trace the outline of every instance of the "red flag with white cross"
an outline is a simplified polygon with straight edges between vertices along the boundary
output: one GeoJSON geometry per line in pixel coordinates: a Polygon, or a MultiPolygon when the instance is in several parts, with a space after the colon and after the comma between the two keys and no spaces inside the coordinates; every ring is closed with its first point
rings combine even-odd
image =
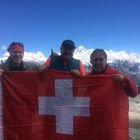
{"type": "Polygon", "coordinates": [[[70,74],[66,72],[49,71],[49,72],[38,73],[36,72],[9,72],[4,74],[2,81],[2,88],[1,93],[3,102],[1,111],[2,115],[1,123],[2,127],[0,134],[2,140],[69,140],[124,140],[128,140],[128,98],[125,94],[120,85],[111,79],[111,75],[107,76],[103,75],[91,76],[87,76],[82,78],[74,77],[70,74]]]}

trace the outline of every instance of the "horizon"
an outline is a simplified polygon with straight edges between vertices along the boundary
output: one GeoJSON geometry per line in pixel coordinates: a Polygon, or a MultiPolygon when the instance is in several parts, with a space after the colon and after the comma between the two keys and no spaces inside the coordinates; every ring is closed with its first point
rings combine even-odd
{"type": "MultiPolygon", "coordinates": [[[[125,52],[127,51],[117,51],[109,50],[105,50],[107,54],[108,58],[107,60],[109,64],[110,63],[116,60],[124,61],[128,61],[132,63],[140,63],[140,54],[132,52],[130,53],[125,52]]],[[[82,46],[78,46],[75,50],[74,55],[73,57],[80,60],[85,64],[87,64],[90,62],[89,58],[90,60],[90,55],[94,49],[86,49],[86,47],[82,46]]],[[[46,61],[49,56],[50,55],[46,56],[45,55],[44,53],[40,51],[36,52],[29,52],[25,51],[24,53],[24,57],[23,60],[27,61],[44,62],[46,61]]],[[[6,53],[2,54],[4,55],[0,57],[0,60],[4,60],[4,61],[8,58],[9,54],[7,51],[6,53]]],[[[59,52],[55,52],[59,54],[61,53],[59,52]]]]}

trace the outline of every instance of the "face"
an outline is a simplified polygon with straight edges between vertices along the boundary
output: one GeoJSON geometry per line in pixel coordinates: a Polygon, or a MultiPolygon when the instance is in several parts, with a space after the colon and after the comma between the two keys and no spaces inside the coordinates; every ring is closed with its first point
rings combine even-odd
{"type": "Polygon", "coordinates": [[[74,49],[68,48],[70,49],[66,48],[68,49],[64,48],[62,48],[60,49],[61,53],[61,57],[62,55],[63,59],[68,60],[72,58],[73,57],[74,49]]]}
{"type": "Polygon", "coordinates": [[[10,56],[12,60],[15,64],[20,64],[23,59],[24,53],[23,51],[12,50],[14,51],[10,52],[10,56]]]}
{"type": "Polygon", "coordinates": [[[104,71],[106,67],[107,62],[106,58],[102,52],[97,52],[93,54],[90,59],[92,60],[90,60],[93,67],[93,71],[96,73],[100,73],[104,71]]]}

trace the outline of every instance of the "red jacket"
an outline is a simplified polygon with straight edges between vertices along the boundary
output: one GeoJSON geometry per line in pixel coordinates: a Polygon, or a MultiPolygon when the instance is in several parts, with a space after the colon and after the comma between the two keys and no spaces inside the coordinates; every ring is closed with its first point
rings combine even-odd
{"type": "MultiPolygon", "coordinates": [[[[111,75],[116,74],[122,74],[124,77],[124,79],[121,84],[122,84],[122,86],[125,92],[128,96],[133,97],[137,96],[138,92],[138,90],[134,81],[132,80],[127,76],[126,76],[119,71],[113,68],[108,65],[107,64],[105,71],[102,73],[100,74],[113,74],[111,75]]],[[[96,74],[94,72],[90,72],[89,75],[94,74],[96,74]]]]}

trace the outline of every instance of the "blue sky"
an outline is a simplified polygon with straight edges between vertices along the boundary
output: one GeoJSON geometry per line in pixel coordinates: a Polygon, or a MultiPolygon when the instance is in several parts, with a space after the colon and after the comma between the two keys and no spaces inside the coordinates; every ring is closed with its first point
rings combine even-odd
{"type": "MultiPolygon", "coordinates": [[[[40,51],[47,56],[50,52],[51,47],[56,51],[58,51],[62,41],[66,39],[70,39],[74,40],[76,45],[82,45],[87,48],[102,48],[106,50],[110,50],[111,49],[117,51],[124,50],[129,53],[134,52],[140,53],[140,0],[0,0],[0,47],[4,45],[9,45],[12,41],[16,41],[23,42],[25,46],[25,50],[28,51],[35,52],[40,51]]],[[[5,51],[0,50],[0,57],[5,51]]]]}

